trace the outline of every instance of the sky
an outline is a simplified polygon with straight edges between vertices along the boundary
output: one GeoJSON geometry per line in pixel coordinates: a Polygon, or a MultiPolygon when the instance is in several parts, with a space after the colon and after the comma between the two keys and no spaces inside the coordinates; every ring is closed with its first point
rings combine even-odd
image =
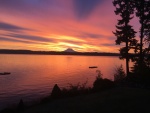
{"type": "MultiPolygon", "coordinates": [[[[112,0],[0,0],[0,49],[21,49],[39,51],[63,51],[68,48],[72,48],[76,51],[83,52],[119,52],[120,46],[115,44],[116,38],[112,32],[115,31],[115,26],[117,23],[118,16],[116,16],[114,12],[115,8],[112,3],[112,0]]],[[[137,21],[135,20],[131,23],[137,28],[138,26],[137,21]]]]}

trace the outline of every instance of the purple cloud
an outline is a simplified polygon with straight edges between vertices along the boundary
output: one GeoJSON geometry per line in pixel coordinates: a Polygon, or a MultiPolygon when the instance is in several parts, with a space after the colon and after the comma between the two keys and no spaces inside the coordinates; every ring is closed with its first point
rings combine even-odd
{"type": "Polygon", "coordinates": [[[74,0],[75,13],[76,13],[78,19],[80,19],[88,17],[88,15],[90,15],[93,10],[100,4],[102,4],[100,3],[104,0],[74,0]]]}
{"type": "Polygon", "coordinates": [[[21,39],[31,40],[34,41],[47,42],[53,42],[53,40],[48,38],[38,36],[26,35],[22,34],[24,35],[18,34],[7,34],[4,36],[11,37],[21,39]]]}
{"type": "Polygon", "coordinates": [[[0,22],[0,30],[11,31],[17,31],[24,30],[28,30],[28,29],[14,25],[2,22],[0,22]]]}

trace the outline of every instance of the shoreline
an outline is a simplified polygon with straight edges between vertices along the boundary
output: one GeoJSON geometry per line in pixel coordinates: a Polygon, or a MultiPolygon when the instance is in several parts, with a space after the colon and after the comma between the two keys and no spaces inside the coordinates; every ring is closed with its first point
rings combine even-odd
{"type": "Polygon", "coordinates": [[[24,50],[14,50],[4,49],[0,49],[0,54],[24,54],[39,55],[78,55],[82,56],[80,55],[85,56],[120,56],[120,54],[119,53],[115,53],[103,52],[70,52],[56,51],[38,51],[24,50]]]}

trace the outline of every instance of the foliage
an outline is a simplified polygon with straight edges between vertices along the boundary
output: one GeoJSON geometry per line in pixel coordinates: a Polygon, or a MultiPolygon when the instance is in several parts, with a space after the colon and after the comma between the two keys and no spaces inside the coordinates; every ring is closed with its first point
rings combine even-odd
{"type": "Polygon", "coordinates": [[[147,71],[147,67],[149,67],[150,58],[149,60],[150,43],[150,1],[148,0],[136,0],[135,2],[134,0],[135,10],[136,15],[139,19],[140,27],[139,34],[140,32],[140,42],[137,46],[136,52],[138,52],[139,56],[140,57],[135,58],[134,70],[137,74],[138,71],[138,74],[143,75],[143,72],[144,74],[146,69],[147,71]]]}
{"type": "Polygon", "coordinates": [[[100,79],[96,79],[93,84],[93,90],[96,91],[100,91],[112,88],[114,85],[113,81],[110,80],[105,78],[106,79],[98,78],[100,79]]]}
{"type": "MultiPolygon", "coordinates": [[[[135,10],[136,15],[139,19],[139,22],[141,26],[140,27],[140,32],[139,30],[140,34],[140,38],[141,40],[140,42],[140,46],[143,47],[143,42],[145,39],[145,41],[149,42],[150,40],[149,41],[150,37],[150,1],[148,0],[137,0],[133,3],[135,3],[135,7],[136,11],[135,10]],[[144,40],[142,39],[144,38],[144,40]]],[[[141,49],[140,52],[142,52],[141,49]]]]}
{"type": "Polygon", "coordinates": [[[116,67],[114,75],[114,80],[115,82],[119,82],[124,79],[126,75],[123,69],[123,66],[121,65],[118,67],[116,67]]]}
{"type": "Polygon", "coordinates": [[[141,65],[139,62],[140,62],[138,58],[137,59],[133,66],[131,71],[138,76],[142,76],[149,75],[150,71],[150,60],[147,59],[149,58],[144,58],[144,60],[143,60],[141,65]],[[140,69],[142,66],[142,70],[140,69]],[[140,66],[138,65],[140,64],[140,66]]]}
{"type": "Polygon", "coordinates": [[[100,91],[112,88],[114,85],[113,81],[110,80],[105,78],[105,79],[102,78],[102,74],[103,75],[100,70],[96,70],[97,74],[98,72],[98,77],[97,75],[96,79],[93,84],[93,91],[100,91]]]}
{"type": "Polygon", "coordinates": [[[116,30],[117,31],[113,32],[116,37],[117,37],[116,44],[121,45],[119,44],[124,43],[125,45],[125,47],[120,48],[120,50],[121,58],[124,59],[125,57],[126,61],[126,71],[128,76],[129,72],[129,51],[134,48],[135,48],[137,41],[135,38],[135,33],[136,33],[130,24],[130,22],[133,17],[131,16],[134,12],[134,8],[133,3],[132,5],[133,0],[114,0],[113,3],[114,7],[115,5],[116,11],[115,9],[115,14],[120,16],[122,18],[120,19],[119,19],[117,24],[116,26],[116,30]]]}
{"type": "Polygon", "coordinates": [[[103,78],[102,77],[103,75],[100,70],[96,70],[97,75],[98,74],[96,78],[97,79],[103,78]]]}
{"type": "Polygon", "coordinates": [[[61,90],[57,84],[55,84],[52,90],[51,97],[54,98],[59,98],[61,95],[61,90]]]}
{"type": "Polygon", "coordinates": [[[86,86],[87,84],[87,80],[85,83],[81,84],[79,83],[75,85],[71,84],[69,84],[69,88],[63,88],[62,91],[62,96],[65,97],[75,96],[76,95],[89,93],[90,90],[91,89],[86,86]]]}

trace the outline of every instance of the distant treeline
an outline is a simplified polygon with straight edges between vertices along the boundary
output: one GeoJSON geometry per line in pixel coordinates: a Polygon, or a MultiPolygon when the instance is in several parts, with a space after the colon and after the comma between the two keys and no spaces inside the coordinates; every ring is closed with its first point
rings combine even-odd
{"type": "Polygon", "coordinates": [[[98,52],[67,52],[61,51],[63,52],[53,51],[38,51],[24,50],[18,50],[4,49],[0,49],[0,54],[33,54],[48,55],[78,55],[93,56],[118,56],[121,54],[117,53],[112,53],[100,52],[102,53],[98,52]]]}

